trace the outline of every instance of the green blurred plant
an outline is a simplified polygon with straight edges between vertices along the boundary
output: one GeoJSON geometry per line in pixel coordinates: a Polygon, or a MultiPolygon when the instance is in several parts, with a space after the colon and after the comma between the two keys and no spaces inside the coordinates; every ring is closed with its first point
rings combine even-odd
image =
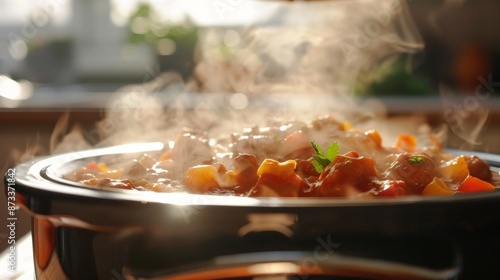
{"type": "Polygon", "coordinates": [[[355,83],[354,88],[355,95],[366,96],[373,95],[382,96],[399,95],[420,96],[432,94],[433,90],[432,86],[428,79],[422,75],[416,73],[412,73],[408,68],[407,61],[399,57],[392,57],[382,62],[379,66],[368,72],[360,76],[355,83]]]}
{"type": "Polygon", "coordinates": [[[198,38],[198,28],[193,23],[191,19],[187,16],[182,22],[176,23],[172,23],[160,21],[153,9],[149,4],[141,3],[130,17],[128,21],[128,30],[127,43],[138,44],[144,43],[149,45],[156,46],[162,39],[169,39],[184,46],[192,46],[196,45],[198,38]],[[137,29],[139,24],[139,33],[137,29]]]}

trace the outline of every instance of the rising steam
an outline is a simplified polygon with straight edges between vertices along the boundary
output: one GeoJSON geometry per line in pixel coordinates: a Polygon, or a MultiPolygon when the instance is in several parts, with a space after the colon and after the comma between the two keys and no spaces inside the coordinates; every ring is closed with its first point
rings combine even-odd
{"type": "Polygon", "coordinates": [[[224,48],[225,55],[221,55],[219,45],[212,43],[214,37],[224,37],[220,33],[226,30],[209,29],[204,35],[207,39],[202,49],[203,59],[196,69],[196,78],[201,82],[197,91],[206,92],[242,92],[248,94],[271,93],[290,93],[309,94],[314,93],[349,94],[358,76],[388,57],[405,53],[412,53],[422,50],[423,44],[418,32],[415,28],[404,1],[393,0],[375,1],[335,1],[285,2],[277,6],[272,16],[245,28],[238,29],[241,38],[239,45],[224,48]]]}
{"type": "MultiPolygon", "coordinates": [[[[205,29],[200,38],[200,60],[196,66],[193,78],[185,83],[177,74],[165,73],[145,83],[127,86],[118,91],[108,105],[105,118],[91,131],[83,131],[80,136],[65,137],[69,141],[79,141],[81,147],[88,143],[104,146],[130,142],[161,141],[174,138],[181,128],[189,127],[211,132],[213,137],[255,124],[263,124],[271,118],[297,119],[306,121],[319,115],[328,114],[355,124],[375,125],[370,120],[379,117],[386,117],[386,112],[380,102],[373,101],[361,103],[352,98],[352,87],[358,77],[392,55],[415,53],[423,48],[419,34],[414,27],[404,1],[392,0],[361,0],[353,1],[274,2],[275,11],[272,16],[246,27],[205,29]],[[232,32],[233,40],[227,44],[214,43],[214,38],[225,32],[232,32]]],[[[414,133],[425,120],[413,118],[410,126],[406,119],[406,130],[411,129],[414,133]]]]}

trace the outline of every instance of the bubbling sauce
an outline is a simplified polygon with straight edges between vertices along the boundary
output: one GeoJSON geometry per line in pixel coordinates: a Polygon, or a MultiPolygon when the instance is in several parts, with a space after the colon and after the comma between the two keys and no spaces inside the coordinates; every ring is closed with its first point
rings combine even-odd
{"type": "Polygon", "coordinates": [[[475,156],[464,155],[454,156],[444,153],[439,142],[429,147],[418,147],[416,138],[409,134],[400,134],[393,146],[382,146],[382,136],[375,130],[359,131],[346,122],[340,122],[331,117],[322,117],[307,123],[298,121],[282,122],[274,121],[263,127],[253,127],[216,139],[209,139],[208,134],[202,131],[185,129],[160,154],[145,154],[133,160],[116,165],[93,162],[68,174],[65,178],[96,188],[113,188],[159,192],[185,192],[199,194],[228,195],[258,197],[342,197],[355,198],[396,197],[410,195],[451,195],[459,193],[493,191],[497,183],[487,162],[475,156]]]}

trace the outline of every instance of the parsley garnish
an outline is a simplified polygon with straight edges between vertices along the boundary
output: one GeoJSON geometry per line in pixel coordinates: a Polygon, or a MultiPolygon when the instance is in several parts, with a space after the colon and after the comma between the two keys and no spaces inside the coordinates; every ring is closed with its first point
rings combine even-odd
{"type": "Polygon", "coordinates": [[[334,142],[327,148],[326,153],[323,153],[322,148],[318,145],[312,141],[311,142],[312,146],[316,152],[316,153],[313,157],[313,161],[312,163],[318,173],[321,173],[333,160],[336,156],[338,152],[339,148],[338,142],[334,142]]]}
{"type": "Polygon", "coordinates": [[[413,156],[408,159],[411,164],[418,164],[423,163],[424,159],[423,157],[419,156],[413,156]]]}

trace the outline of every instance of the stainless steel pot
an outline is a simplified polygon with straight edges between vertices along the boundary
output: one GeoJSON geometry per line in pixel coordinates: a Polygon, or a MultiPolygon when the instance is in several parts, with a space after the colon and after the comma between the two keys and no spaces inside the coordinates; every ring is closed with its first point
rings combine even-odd
{"type": "MultiPolygon", "coordinates": [[[[265,276],[282,277],[277,279],[347,279],[475,279],[483,275],[500,274],[499,266],[495,264],[500,242],[500,192],[434,197],[413,196],[390,199],[364,200],[289,198],[255,198],[146,192],[91,188],[63,179],[63,175],[94,160],[107,161],[139,153],[160,151],[164,146],[160,143],[138,143],[107,148],[76,152],[48,157],[21,164],[15,167],[15,186],[17,199],[32,216],[36,276],[40,279],[212,279],[261,279],[265,276]]],[[[485,155],[492,165],[499,165],[500,158],[495,155],[485,155]]]]}

